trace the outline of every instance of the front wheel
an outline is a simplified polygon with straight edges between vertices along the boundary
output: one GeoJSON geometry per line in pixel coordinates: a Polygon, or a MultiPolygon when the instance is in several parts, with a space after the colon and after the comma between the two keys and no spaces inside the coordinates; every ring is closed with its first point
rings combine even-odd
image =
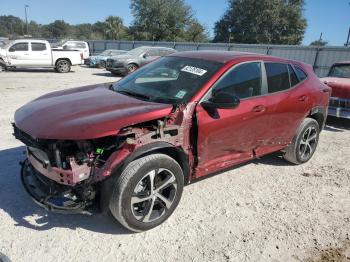
{"type": "Polygon", "coordinates": [[[127,73],[129,74],[137,70],[138,68],[139,67],[135,64],[131,64],[127,65],[127,73]]]}
{"type": "Polygon", "coordinates": [[[293,139],[291,144],[287,147],[285,153],[284,158],[288,161],[295,164],[301,164],[306,162],[310,160],[314,153],[316,149],[318,143],[320,130],[318,123],[315,119],[307,118],[303,120],[303,121],[297,131],[293,139]]]}
{"type": "Polygon", "coordinates": [[[70,71],[71,67],[71,65],[69,61],[65,60],[59,60],[56,64],[56,68],[55,68],[57,72],[62,73],[68,73],[70,71]]]}
{"type": "Polygon", "coordinates": [[[109,207],[114,217],[125,227],[132,231],[137,232],[148,230],[157,226],[164,222],[173,212],[179,203],[182,194],[184,183],[184,178],[182,170],[180,166],[175,160],[168,156],[163,154],[153,154],[135,160],[128,165],[117,180],[110,199],[109,207]]]}
{"type": "Polygon", "coordinates": [[[106,62],[102,60],[102,61],[99,62],[98,65],[99,68],[106,68],[106,62]]]}

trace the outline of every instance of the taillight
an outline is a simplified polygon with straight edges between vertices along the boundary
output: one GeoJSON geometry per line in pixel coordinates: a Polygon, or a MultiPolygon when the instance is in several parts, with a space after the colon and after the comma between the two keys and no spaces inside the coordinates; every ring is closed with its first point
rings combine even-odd
{"type": "Polygon", "coordinates": [[[81,60],[83,60],[83,53],[80,53],[81,60]]]}

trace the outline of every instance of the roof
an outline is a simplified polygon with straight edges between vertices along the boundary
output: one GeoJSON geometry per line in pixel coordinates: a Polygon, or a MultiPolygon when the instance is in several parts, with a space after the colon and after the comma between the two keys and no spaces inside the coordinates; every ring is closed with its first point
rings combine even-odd
{"type": "Polygon", "coordinates": [[[179,52],[169,55],[171,56],[191,58],[198,59],[207,60],[222,63],[226,63],[235,59],[244,58],[250,57],[259,60],[268,60],[282,62],[289,62],[298,63],[300,64],[301,62],[296,61],[279,57],[278,57],[267,55],[256,53],[243,52],[231,51],[209,50],[202,50],[198,51],[191,51],[179,52]]]}

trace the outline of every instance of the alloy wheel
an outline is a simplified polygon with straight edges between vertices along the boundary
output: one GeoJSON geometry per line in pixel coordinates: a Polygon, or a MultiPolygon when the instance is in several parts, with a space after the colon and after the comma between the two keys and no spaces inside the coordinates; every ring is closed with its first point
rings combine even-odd
{"type": "Polygon", "coordinates": [[[316,148],[317,142],[317,131],[315,127],[311,126],[304,131],[299,144],[299,155],[302,160],[306,160],[311,157],[316,148]]]}
{"type": "Polygon", "coordinates": [[[169,170],[163,168],[159,168],[149,172],[139,181],[134,189],[130,202],[132,213],[137,220],[143,222],[152,222],[160,218],[165,215],[172,205],[175,199],[177,191],[177,183],[175,175],[169,170]]]}

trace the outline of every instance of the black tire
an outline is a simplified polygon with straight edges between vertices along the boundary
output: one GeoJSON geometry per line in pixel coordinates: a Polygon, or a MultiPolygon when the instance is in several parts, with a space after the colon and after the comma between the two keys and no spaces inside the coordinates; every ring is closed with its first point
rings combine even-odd
{"type": "Polygon", "coordinates": [[[127,66],[127,73],[129,74],[137,70],[138,68],[139,67],[135,64],[133,63],[129,64],[127,66]]]}
{"type": "Polygon", "coordinates": [[[109,208],[114,217],[125,227],[131,231],[138,232],[149,230],[161,224],[173,213],[179,202],[182,194],[184,183],[184,178],[182,170],[180,166],[175,160],[168,156],[163,154],[153,154],[135,160],[127,165],[120,176],[116,181],[109,202],[109,208]],[[152,184],[150,175],[154,172],[152,184]],[[154,186],[152,190],[148,188],[153,185],[154,186]],[[139,200],[148,198],[140,202],[139,200]],[[135,190],[141,190],[136,193],[135,190]],[[176,182],[169,183],[174,180],[176,182]]]}
{"type": "Polygon", "coordinates": [[[71,69],[71,65],[69,61],[65,59],[61,59],[63,60],[59,60],[56,64],[56,67],[55,68],[57,72],[62,73],[66,73],[70,72],[71,69]]]}
{"type": "Polygon", "coordinates": [[[294,164],[302,164],[310,160],[316,150],[319,138],[320,130],[319,125],[317,121],[311,118],[305,118],[299,127],[293,139],[291,144],[285,149],[284,159],[294,164]]]}
{"type": "Polygon", "coordinates": [[[105,68],[106,66],[106,62],[102,60],[102,61],[99,62],[98,67],[101,68],[105,68]]]}

